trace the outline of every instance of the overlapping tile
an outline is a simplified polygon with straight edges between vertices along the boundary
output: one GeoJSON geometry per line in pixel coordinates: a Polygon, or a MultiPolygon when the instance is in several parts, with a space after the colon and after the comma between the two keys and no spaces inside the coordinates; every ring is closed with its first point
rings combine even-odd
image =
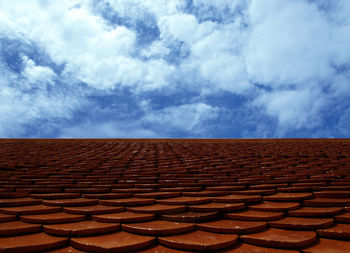
{"type": "Polygon", "coordinates": [[[45,251],[52,252],[111,252],[116,251],[161,252],[206,251],[235,252],[331,252],[350,251],[350,226],[350,140],[144,140],[111,140],[0,140],[0,250],[27,252],[45,251]]]}

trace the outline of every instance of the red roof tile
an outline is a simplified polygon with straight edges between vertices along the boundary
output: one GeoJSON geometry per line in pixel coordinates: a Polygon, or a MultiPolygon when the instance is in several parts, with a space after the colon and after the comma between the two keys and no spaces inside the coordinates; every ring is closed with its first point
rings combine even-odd
{"type": "Polygon", "coordinates": [[[346,241],[335,240],[325,239],[321,238],[316,244],[306,248],[301,251],[304,253],[346,253],[350,252],[350,242],[346,241]]]}
{"type": "Polygon", "coordinates": [[[230,219],[239,220],[260,221],[264,221],[275,220],[283,218],[283,213],[281,212],[266,212],[251,210],[246,211],[233,213],[228,213],[224,216],[230,219]]]}
{"type": "Polygon", "coordinates": [[[56,207],[40,205],[35,205],[33,206],[28,206],[10,207],[0,208],[0,212],[4,213],[5,214],[13,214],[17,215],[22,214],[41,214],[48,213],[57,212],[61,211],[61,207],[56,207]]]}
{"type": "Polygon", "coordinates": [[[218,217],[219,213],[217,212],[194,212],[188,211],[190,212],[185,212],[181,213],[173,214],[162,215],[161,218],[165,220],[171,221],[188,222],[196,222],[209,220],[214,218],[218,217]]]}
{"type": "Polygon", "coordinates": [[[117,223],[104,223],[93,221],[81,221],[79,222],[65,223],[61,224],[45,225],[44,228],[44,232],[45,232],[49,234],[63,236],[84,236],[98,234],[102,234],[118,230],[121,224],[117,223]]]}
{"type": "Polygon", "coordinates": [[[151,235],[155,235],[159,236],[170,235],[179,234],[189,232],[195,230],[195,225],[190,223],[182,223],[156,220],[156,221],[145,222],[141,223],[123,224],[122,227],[123,230],[128,232],[140,234],[151,235]]]}
{"type": "Polygon", "coordinates": [[[127,210],[132,212],[141,213],[145,213],[162,214],[166,214],[177,213],[182,212],[186,210],[186,206],[184,205],[171,205],[153,204],[155,205],[151,205],[136,207],[127,207],[127,210]]]}
{"type": "Polygon", "coordinates": [[[98,201],[93,199],[77,198],[73,198],[69,199],[63,199],[47,200],[43,200],[43,204],[45,205],[52,206],[80,206],[89,205],[93,205],[98,203],[98,201]]]}
{"type": "Polygon", "coordinates": [[[0,245],[1,249],[5,252],[37,252],[47,250],[64,246],[68,243],[68,239],[64,238],[51,236],[44,233],[33,233],[35,234],[22,235],[14,237],[6,237],[0,238],[0,245]]]}
{"type": "Polygon", "coordinates": [[[254,234],[244,235],[240,238],[245,242],[265,246],[287,248],[292,248],[297,249],[309,245],[317,239],[315,231],[300,231],[284,230],[272,228],[266,231],[254,234]]]}
{"type": "Polygon", "coordinates": [[[99,214],[103,214],[116,212],[120,212],[124,211],[124,207],[117,207],[98,205],[92,205],[90,206],[70,207],[65,207],[64,206],[63,211],[67,213],[78,214],[84,214],[88,215],[99,214]]]}
{"type": "Polygon", "coordinates": [[[81,250],[96,252],[128,252],[146,247],[152,245],[155,240],[154,237],[145,236],[132,234],[122,231],[114,233],[105,235],[93,236],[78,238],[71,238],[71,244],[72,246],[81,250]]]}
{"type": "Polygon", "coordinates": [[[238,242],[238,236],[234,234],[215,234],[208,232],[198,230],[198,231],[188,233],[179,235],[160,237],[158,239],[160,243],[165,246],[172,247],[183,250],[189,250],[212,251],[222,249],[233,245],[238,242]]]}
{"type": "Polygon", "coordinates": [[[262,211],[287,211],[296,209],[300,206],[299,203],[278,202],[266,202],[268,201],[261,203],[249,206],[249,209],[253,210],[262,211]]]}
{"type": "Polygon", "coordinates": [[[80,221],[85,219],[85,215],[81,215],[69,214],[64,212],[61,212],[57,213],[42,214],[28,215],[21,215],[20,219],[25,222],[35,223],[44,224],[66,223],[69,222],[80,221]]]}
{"type": "Polygon", "coordinates": [[[187,206],[187,209],[190,211],[205,212],[216,211],[225,212],[232,211],[241,210],[245,208],[245,205],[240,203],[210,203],[206,204],[202,204],[190,206],[187,206]]]}
{"type": "Polygon", "coordinates": [[[115,251],[166,252],[200,251],[281,253],[286,252],[350,252],[350,171],[350,140],[344,140],[124,140],[11,140],[1,139],[0,145],[0,250],[23,252],[37,251],[60,252],[111,252],[115,251]]]}
{"type": "Polygon", "coordinates": [[[325,237],[337,239],[350,239],[350,224],[338,224],[334,226],[329,228],[317,230],[318,235],[322,237],[325,237]]]}
{"type": "Polygon", "coordinates": [[[292,250],[280,249],[276,249],[264,246],[259,246],[242,243],[244,244],[239,244],[229,249],[221,251],[223,253],[296,253],[300,251],[292,250]]]}
{"type": "Polygon", "coordinates": [[[26,223],[19,221],[8,221],[10,222],[6,222],[0,223],[0,236],[18,235],[27,233],[40,232],[41,232],[41,225],[26,223]]]}
{"type": "Polygon", "coordinates": [[[309,218],[291,217],[287,217],[285,218],[280,220],[274,221],[270,221],[269,224],[271,227],[289,229],[312,230],[320,228],[326,228],[332,226],[334,222],[334,218],[309,218]]]}
{"type": "Polygon", "coordinates": [[[107,214],[99,215],[93,215],[92,218],[94,220],[104,222],[118,222],[125,223],[134,222],[149,221],[154,219],[156,215],[152,214],[135,213],[129,212],[120,212],[116,213],[107,214]]]}
{"type": "Polygon", "coordinates": [[[198,229],[211,232],[222,233],[242,234],[249,233],[259,232],[267,228],[267,223],[265,222],[240,221],[238,220],[228,220],[220,219],[222,220],[210,221],[211,222],[198,223],[197,226],[198,229]]]}

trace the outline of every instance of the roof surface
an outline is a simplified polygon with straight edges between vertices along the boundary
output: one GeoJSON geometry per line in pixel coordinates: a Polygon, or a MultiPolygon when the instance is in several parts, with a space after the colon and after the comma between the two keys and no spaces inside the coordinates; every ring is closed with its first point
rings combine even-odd
{"type": "Polygon", "coordinates": [[[213,251],[242,253],[247,252],[350,252],[350,139],[337,139],[225,140],[143,140],[139,139],[55,140],[15,140],[1,139],[0,147],[0,252],[85,252],[154,252],[213,251]]]}

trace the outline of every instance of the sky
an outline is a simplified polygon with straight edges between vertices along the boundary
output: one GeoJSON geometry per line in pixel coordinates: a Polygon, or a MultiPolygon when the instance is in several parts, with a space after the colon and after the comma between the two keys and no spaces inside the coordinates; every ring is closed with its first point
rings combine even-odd
{"type": "Polygon", "coordinates": [[[296,138],[339,138],[350,137],[350,1],[344,0],[115,0],[0,0],[0,138],[296,138]]]}

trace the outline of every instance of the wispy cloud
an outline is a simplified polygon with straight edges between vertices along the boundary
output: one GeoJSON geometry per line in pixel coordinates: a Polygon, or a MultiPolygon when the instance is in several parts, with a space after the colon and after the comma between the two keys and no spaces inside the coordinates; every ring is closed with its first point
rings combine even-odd
{"type": "Polygon", "coordinates": [[[145,1],[137,0],[71,1],[65,0],[60,2],[15,0],[0,3],[0,82],[0,135],[4,137],[20,136],[121,137],[164,137],[169,136],[184,137],[277,137],[301,135],[305,136],[346,136],[350,133],[346,124],[349,105],[350,27],[350,2],[345,0],[326,1],[322,0],[220,0],[216,1],[200,0],[145,1]],[[232,102],[218,103],[219,99],[232,102]],[[215,127],[223,132],[213,131],[215,127]]]}

